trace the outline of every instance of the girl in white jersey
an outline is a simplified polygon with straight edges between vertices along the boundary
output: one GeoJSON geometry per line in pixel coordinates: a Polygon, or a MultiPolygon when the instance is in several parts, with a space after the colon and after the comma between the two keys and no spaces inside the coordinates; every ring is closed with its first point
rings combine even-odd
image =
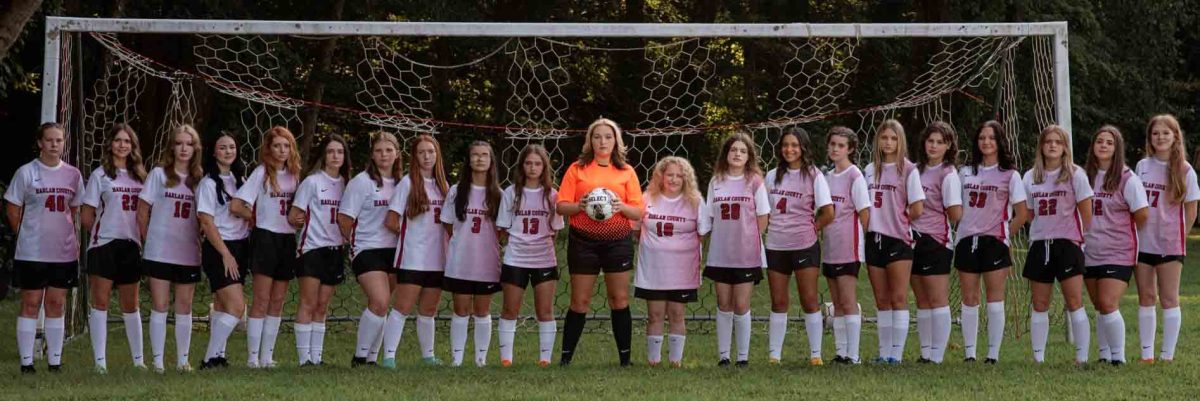
{"type": "Polygon", "coordinates": [[[47,360],[50,372],[60,370],[65,328],[64,307],[68,290],[77,286],[78,266],[78,242],[75,236],[74,214],[82,201],[84,189],[83,178],[78,170],[61,159],[65,144],[65,130],[58,123],[45,123],[39,127],[36,140],[39,151],[38,158],[20,167],[14,175],[4,195],[6,217],[11,227],[17,230],[17,241],[13,263],[13,282],[20,290],[21,309],[17,318],[16,338],[22,373],[34,373],[33,356],[39,309],[44,307],[45,313],[44,332],[48,350],[47,360]]]}
{"type": "Polygon", "coordinates": [[[647,352],[649,365],[656,366],[661,362],[664,317],[670,320],[669,361],[673,367],[681,367],[686,337],[685,317],[686,304],[697,301],[697,290],[700,284],[700,265],[702,238],[710,228],[709,211],[698,189],[694,170],[687,160],[679,157],[669,156],[662,159],[654,166],[651,180],[645,192],[646,211],[639,225],[639,255],[635,281],[635,296],[647,301],[647,352]]]}
{"type": "Polygon", "coordinates": [[[1084,170],[1072,162],[1068,132],[1056,125],[1050,125],[1042,130],[1039,136],[1034,168],[1025,173],[1023,180],[1028,197],[1027,204],[1033,211],[1030,233],[1031,243],[1022,276],[1030,280],[1033,311],[1031,318],[1031,342],[1035,362],[1043,363],[1049,327],[1048,310],[1050,306],[1054,282],[1058,279],[1071,324],[1077,329],[1072,331],[1076,353],[1076,364],[1087,362],[1090,335],[1088,317],[1082,305],[1082,277],[1085,262],[1082,247],[1084,239],[1083,235],[1090,227],[1093,191],[1084,170]]]}
{"type": "Polygon", "coordinates": [[[338,213],[338,222],[343,237],[350,239],[352,254],[352,269],[366,297],[367,306],[360,317],[355,351],[352,366],[376,361],[383,337],[383,328],[391,295],[396,285],[394,264],[397,236],[384,225],[389,206],[389,202],[393,195],[396,181],[402,178],[399,142],[393,134],[380,131],[371,134],[371,164],[348,183],[338,213]]]}
{"type": "Polygon", "coordinates": [[[810,348],[809,363],[813,365],[823,365],[821,354],[823,330],[819,302],[818,283],[820,260],[819,231],[833,220],[833,207],[825,177],[815,165],[811,152],[812,148],[808,133],[800,127],[794,127],[782,133],[776,152],[779,158],[778,166],[767,172],[764,182],[767,190],[771,207],[766,240],[767,273],[772,303],[769,328],[769,364],[779,364],[788,324],[789,294],[789,279],[794,271],[810,348]]]}
{"type": "Polygon", "coordinates": [[[960,171],[963,188],[963,215],[956,230],[955,266],[959,273],[959,283],[962,300],[960,317],[966,362],[976,361],[976,348],[979,322],[980,278],[986,286],[986,302],[988,349],[986,363],[992,364],[998,362],[1005,322],[1005,286],[1012,259],[1008,241],[1011,233],[1019,231],[1027,219],[1028,212],[1024,187],[1002,125],[998,121],[991,120],[982,124],[976,133],[969,162],[960,171]]]}
{"type": "Polygon", "coordinates": [[[265,131],[260,147],[259,164],[237,192],[231,206],[231,211],[236,215],[255,224],[251,233],[253,286],[253,296],[247,327],[248,368],[274,368],[273,353],[281,322],[281,316],[289,282],[294,278],[298,266],[295,229],[288,222],[287,213],[297,187],[300,170],[299,154],[294,136],[286,127],[277,126],[265,131]]]}
{"type": "Polygon", "coordinates": [[[349,179],[351,167],[346,157],[348,145],[340,135],[332,134],[327,136],[318,147],[320,151],[313,155],[308,174],[298,187],[292,203],[288,218],[293,227],[302,229],[299,248],[299,305],[294,326],[299,365],[304,366],[321,365],[326,328],[325,323],[329,303],[337,286],[344,280],[345,241],[337,224],[337,216],[345,184],[349,179]]]}
{"type": "Polygon", "coordinates": [[[718,304],[717,329],[718,366],[730,365],[730,342],[732,335],[736,330],[738,351],[736,362],[737,367],[748,366],[751,320],[750,301],[754,286],[762,279],[762,269],[766,263],[761,235],[766,231],[771,206],[752,138],[743,133],[736,133],[724,141],[709,185],[707,197],[710,209],[711,231],[704,277],[714,281],[718,304]]]}
{"type": "Polygon", "coordinates": [[[1094,136],[1085,166],[1085,170],[1094,188],[1092,227],[1086,232],[1085,265],[1084,281],[1091,300],[1097,311],[1096,338],[1099,350],[1099,361],[1119,365],[1125,363],[1125,324],[1119,310],[1119,302],[1133,273],[1138,251],[1138,237],[1135,230],[1144,225],[1150,212],[1141,179],[1125,165],[1125,146],[1120,132],[1114,126],[1104,125],[1094,136]]]}
{"type": "Polygon", "coordinates": [[[1157,320],[1155,305],[1160,304],[1163,310],[1163,334],[1160,358],[1167,362],[1173,360],[1182,319],[1179,301],[1180,278],[1186,251],[1186,236],[1196,219],[1197,203],[1200,199],[1200,189],[1194,167],[1185,161],[1186,154],[1183,132],[1174,116],[1164,114],[1152,117],[1146,127],[1145,158],[1139,161],[1135,169],[1146,189],[1150,213],[1145,229],[1139,229],[1139,255],[1135,273],[1139,300],[1138,321],[1142,363],[1153,363],[1157,320]]]}
{"type": "Polygon", "coordinates": [[[548,153],[542,145],[530,144],[523,149],[517,159],[521,164],[512,169],[512,184],[504,190],[496,225],[507,240],[500,278],[504,293],[503,306],[498,332],[502,366],[512,365],[513,346],[518,314],[523,303],[525,288],[532,283],[534,290],[534,307],[539,331],[539,366],[548,366],[551,360],[556,334],[556,325],[553,309],[558,273],[554,239],[556,233],[564,228],[564,219],[554,211],[554,200],[557,196],[553,178],[555,174],[548,153]]]}
{"type": "Polygon", "coordinates": [[[160,164],[149,173],[143,190],[139,195],[137,218],[140,231],[145,244],[142,260],[143,270],[148,277],[152,306],[149,326],[154,370],[160,373],[164,371],[163,360],[167,326],[167,308],[173,303],[175,314],[176,368],[182,372],[190,372],[189,354],[192,326],[191,309],[195,286],[201,275],[200,261],[199,227],[195,213],[195,189],[203,174],[200,160],[202,149],[199,136],[192,126],[184,124],[171,131],[171,146],[163,148],[160,164]]]}
{"type": "Polygon", "coordinates": [[[435,333],[435,319],[442,290],[444,266],[446,258],[447,234],[440,223],[445,197],[448,191],[439,142],[431,135],[420,135],[411,141],[410,150],[411,158],[407,175],[396,186],[385,222],[387,228],[399,234],[396,256],[393,263],[398,267],[396,291],[393,304],[385,325],[383,367],[395,368],[395,355],[407,316],[411,314],[414,306],[418,306],[417,333],[424,363],[438,366],[442,362],[434,355],[435,333]]]}
{"type": "Polygon", "coordinates": [[[822,232],[822,273],[827,279],[833,305],[833,320],[835,341],[837,352],[833,362],[845,364],[860,364],[859,347],[862,320],[860,308],[857,301],[858,274],[864,259],[864,244],[863,227],[868,226],[870,218],[870,203],[866,181],[862,173],[854,163],[852,158],[857,152],[857,134],[846,127],[835,126],[828,133],[826,146],[828,159],[833,167],[825,174],[834,208],[834,219],[822,232]]]}
{"type": "Polygon", "coordinates": [[[96,168],[88,179],[80,215],[83,227],[90,227],[87,264],[91,305],[88,321],[96,370],[102,374],[106,372],[107,314],[112,287],[116,284],[133,362],[135,366],[144,368],[142,338],[142,325],[138,304],[139,283],[141,278],[139,266],[141,240],[136,220],[138,200],[146,176],[137,135],[127,124],[117,124],[110,131],[100,167],[96,168]]]}
{"type": "Polygon", "coordinates": [[[952,127],[944,122],[936,121],[931,123],[922,131],[920,143],[924,149],[917,152],[917,166],[926,197],[921,215],[912,221],[912,225],[915,241],[912,271],[912,285],[918,308],[917,324],[921,353],[918,363],[942,363],[951,330],[951,318],[949,304],[949,276],[953,254],[952,249],[952,228],[962,216],[961,185],[957,171],[958,159],[957,137],[952,127]]]}
{"type": "Polygon", "coordinates": [[[910,321],[907,297],[913,258],[913,239],[911,233],[911,221],[920,217],[923,209],[925,196],[921,183],[920,171],[907,158],[907,142],[904,130],[898,121],[889,119],[884,121],[876,130],[872,163],[865,168],[865,175],[870,193],[872,206],[866,253],[868,272],[876,301],[879,344],[879,356],[875,362],[894,364],[901,363],[910,321]]]}
{"type": "Polygon", "coordinates": [[[443,288],[452,294],[454,316],[451,320],[450,332],[452,353],[452,367],[461,365],[466,343],[468,316],[474,317],[475,364],[480,367],[485,366],[491,338],[491,324],[490,307],[493,294],[500,291],[500,268],[498,235],[495,224],[501,201],[497,164],[491,147],[487,142],[475,141],[467,147],[467,156],[458,175],[459,180],[448,192],[445,211],[440,218],[451,238],[447,251],[443,288]]]}
{"type": "Polygon", "coordinates": [[[212,149],[204,158],[205,177],[200,181],[196,191],[198,220],[205,239],[201,245],[201,264],[214,296],[213,307],[209,320],[210,338],[201,369],[229,366],[225,352],[227,341],[245,312],[245,304],[243,287],[250,268],[250,223],[230,212],[233,196],[244,182],[245,166],[238,158],[236,141],[230,133],[221,133],[205,147],[212,149]]]}

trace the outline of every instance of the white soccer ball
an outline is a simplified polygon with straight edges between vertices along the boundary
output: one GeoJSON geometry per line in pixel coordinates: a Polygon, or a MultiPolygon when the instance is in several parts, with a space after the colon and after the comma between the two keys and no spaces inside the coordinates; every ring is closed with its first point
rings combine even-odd
{"type": "Polygon", "coordinates": [[[601,187],[597,187],[591,191],[582,198],[580,203],[586,215],[596,221],[604,221],[612,217],[614,213],[613,201],[617,198],[615,193],[608,189],[601,187]]]}

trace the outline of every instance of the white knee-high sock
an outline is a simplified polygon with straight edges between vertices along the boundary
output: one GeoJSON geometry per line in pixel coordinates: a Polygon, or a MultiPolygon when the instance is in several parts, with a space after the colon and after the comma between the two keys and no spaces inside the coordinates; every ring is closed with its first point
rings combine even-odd
{"type": "Polygon", "coordinates": [[[417,332],[419,344],[421,348],[423,358],[433,358],[435,355],[435,341],[436,337],[435,324],[435,316],[424,316],[418,315],[417,320],[417,332]]]}
{"type": "Polygon", "coordinates": [[[788,317],[787,313],[779,313],[771,312],[769,316],[769,335],[768,339],[769,353],[769,357],[774,360],[781,360],[782,350],[786,334],[788,322],[788,317]]]}
{"type": "Polygon", "coordinates": [[[931,310],[930,323],[931,338],[930,355],[930,359],[937,364],[943,362],[951,331],[951,312],[949,306],[942,306],[931,310]]]}
{"type": "Polygon", "coordinates": [[[876,319],[878,343],[878,357],[885,359],[891,355],[892,347],[892,337],[894,332],[892,329],[894,322],[893,311],[889,310],[878,310],[876,319]]]}
{"type": "Polygon", "coordinates": [[[500,352],[500,356],[502,363],[511,363],[513,359],[516,325],[518,321],[501,318],[498,325],[498,345],[500,352]]]}
{"type": "Polygon", "coordinates": [[[668,357],[670,362],[678,364],[682,363],[686,339],[686,336],[682,335],[670,334],[668,337],[668,342],[669,350],[668,357]]]}
{"type": "Polygon", "coordinates": [[[1152,360],[1154,357],[1154,350],[1157,325],[1157,315],[1156,306],[1140,306],[1138,310],[1139,336],[1141,351],[1141,359],[1146,360],[1152,360]]]}
{"type": "Polygon", "coordinates": [[[490,343],[492,332],[492,324],[491,315],[485,316],[473,316],[474,326],[475,365],[479,367],[486,366],[487,358],[490,348],[490,343]]]}
{"type": "Polygon", "coordinates": [[[364,309],[360,317],[356,338],[355,358],[367,358],[369,354],[370,350],[382,335],[382,329],[386,321],[386,317],[376,315],[368,309],[364,309]]]}
{"type": "Polygon", "coordinates": [[[835,316],[833,319],[833,328],[835,343],[835,355],[844,357],[848,355],[846,350],[847,346],[846,335],[846,316],[835,316]]]}
{"type": "Polygon", "coordinates": [[[280,316],[271,316],[269,315],[265,318],[261,343],[259,363],[260,367],[270,367],[274,365],[273,354],[274,349],[282,320],[280,316]]]}
{"type": "Polygon", "coordinates": [[[1119,309],[1111,313],[1098,316],[1098,331],[1104,331],[1110,353],[1110,361],[1116,361],[1125,362],[1125,321],[1119,309]]]}
{"type": "Polygon", "coordinates": [[[452,355],[451,366],[460,366],[463,358],[467,338],[469,321],[469,316],[463,316],[453,315],[451,319],[450,330],[450,336],[452,355]]]}
{"type": "Polygon", "coordinates": [[[1180,331],[1182,316],[1180,306],[1163,310],[1163,337],[1162,348],[1160,358],[1164,360],[1173,360],[1176,346],[1180,331]]]}
{"type": "Polygon", "coordinates": [[[387,316],[384,332],[383,350],[383,359],[394,359],[400,342],[402,338],[403,331],[407,316],[392,308],[387,316]]]}
{"type": "Polygon", "coordinates": [[[542,321],[538,322],[539,336],[539,362],[544,362],[548,364],[551,360],[553,353],[556,337],[557,328],[556,321],[552,320],[548,321],[542,321]]]}
{"type": "Polygon", "coordinates": [[[298,359],[298,364],[303,365],[310,361],[310,352],[312,328],[310,323],[306,323],[302,324],[298,323],[294,325],[294,329],[298,359]]]}
{"type": "Polygon", "coordinates": [[[751,334],[751,327],[752,323],[751,314],[748,310],[744,315],[734,315],[735,333],[737,341],[738,352],[737,357],[737,361],[747,361],[749,354],[751,334]]]}
{"type": "Polygon", "coordinates": [[[1111,354],[1106,332],[1104,329],[1104,322],[1101,316],[1104,316],[1098,311],[1095,319],[1096,325],[1095,341],[1098,348],[1098,359],[1102,361],[1111,361],[1111,354]]]}
{"type": "Polygon", "coordinates": [[[128,313],[123,313],[123,319],[125,327],[125,331],[130,350],[132,360],[135,366],[144,366],[143,326],[140,311],[136,311],[128,313]]]}
{"type": "Polygon", "coordinates": [[[94,361],[95,366],[99,368],[106,368],[107,323],[108,314],[106,310],[90,309],[89,318],[89,333],[92,345],[94,361]]]}
{"type": "Polygon", "coordinates": [[[821,358],[821,354],[823,335],[823,321],[821,312],[819,310],[816,312],[805,314],[805,326],[810,348],[810,358],[821,358]]]}
{"type": "Polygon", "coordinates": [[[734,313],[718,310],[716,323],[717,331],[717,344],[719,359],[730,359],[730,353],[733,329],[733,319],[734,313]]]}
{"type": "Polygon", "coordinates": [[[862,326],[862,314],[844,315],[846,340],[846,356],[855,363],[860,362],[860,342],[862,326]]]}
{"type": "Polygon", "coordinates": [[[225,346],[240,319],[233,315],[221,312],[214,312],[211,317],[212,332],[206,354],[206,360],[216,357],[222,357],[225,346]]]}
{"type": "Polygon", "coordinates": [[[164,369],[163,361],[165,350],[165,345],[167,326],[167,313],[151,310],[149,326],[150,335],[150,339],[152,351],[152,359],[153,366],[157,369],[164,369]]]}
{"type": "Polygon", "coordinates": [[[261,343],[261,339],[263,334],[265,322],[265,318],[249,318],[247,324],[247,338],[248,366],[257,367],[260,355],[261,343]]]}
{"type": "Polygon", "coordinates": [[[918,338],[920,346],[920,355],[922,359],[932,360],[932,336],[932,309],[918,309],[917,314],[917,322],[918,338]]]}
{"type": "Polygon", "coordinates": [[[1040,363],[1044,361],[1045,352],[1045,348],[1047,341],[1049,329],[1049,320],[1047,312],[1040,312],[1034,311],[1031,315],[1031,341],[1033,356],[1035,361],[1040,363]]]}
{"type": "Polygon", "coordinates": [[[970,306],[963,304],[961,307],[961,322],[964,345],[965,358],[975,358],[978,333],[979,319],[979,306],[970,306]]]}
{"type": "Polygon", "coordinates": [[[368,361],[378,361],[383,342],[384,342],[384,334],[386,322],[386,315],[380,317],[381,319],[379,325],[379,333],[374,336],[375,340],[370,346],[366,357],[368,361]]]}
{"type": "Polygon", "coordinates": [[[311,324],[312,330],[309,352],[310,356],[309,358],[312,363],[321,364],[323,359],[323,347],[326,331],[326,324],[323,322],[315,322],[311,324]]]}
{"type": "Polygon", "coordinates": [[[34,345],[36,336],[37,318],[17,317],[16,334],[21,366],[33,366],[34,345]]]}
{"type": "Polygon", "coordinates": [[[893,318],[893,327],[892,344],[890,357],[898,361],[902,361],[905,347],[910,325],[910,312],[908,309],[892,310],[893,318]]]}
{"type": "Polygon", "coordinates": [[[192,334],[192,316],[190,313],[186,314],[175,313],[175,334],[177,358],[177,366],[184,366],[189,365],[190,345],[192,334]]]}
{"type": "Polygon", "coordinates": [[[1078,309],[1070,312],[1070,318],[1074,328],[1073,332],[1073,336],[1076,348],[1076,361],[1079,363],[1087,362],[1089,356],[1090,346],[1090,328],[1091,328],[1086,310],[1082,307],[1078,309]]]}
{"type": "Polygon", "coordinates": [[[62,316],[57,318],[46,318],[43,326],[47,347],[47,361],[49,365],[61,365],[63,345],[65,338],[65,320],[62,316]]]}
{"type": "Polygon", "coordinates": [[[661,357],[662,345],[665,338],[661,335],[646,335],[647,345],[647,362],[651,365],[658,365],[661,361],[661,357]]]}
{"type": "Polygon", "coordinates": [[[986,305],[986,312],[988,320],[987,327],[988,350],[987,357],[998,361],[1004,334],[1005,322],[1005,306],[1004,301],[998,301],[996,302],[988,302],[986,305]]]}

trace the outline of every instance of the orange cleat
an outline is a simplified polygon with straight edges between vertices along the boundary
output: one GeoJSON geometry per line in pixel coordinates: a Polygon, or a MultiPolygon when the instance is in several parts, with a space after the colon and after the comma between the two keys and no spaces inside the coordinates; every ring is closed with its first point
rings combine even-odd
{"type": "Polygon", "coordinates": [[[502,359],[501,362],[501,366],[504,367],[509,367],[512,365],[512,361],[510,360],[506,360],[502,359]]]}

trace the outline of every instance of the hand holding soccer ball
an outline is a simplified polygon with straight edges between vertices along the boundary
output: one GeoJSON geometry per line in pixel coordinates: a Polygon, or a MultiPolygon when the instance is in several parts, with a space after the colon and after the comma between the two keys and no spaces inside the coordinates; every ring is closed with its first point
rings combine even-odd
{"type": "Polygon", "coordinates": [[[610,218],[618,209],[622,203],[616,195],[612,191],[602,187],[597,187],[584,196],[580,201],[580,205],[586,215],[596,221],[604,221],[610,218]]]}

